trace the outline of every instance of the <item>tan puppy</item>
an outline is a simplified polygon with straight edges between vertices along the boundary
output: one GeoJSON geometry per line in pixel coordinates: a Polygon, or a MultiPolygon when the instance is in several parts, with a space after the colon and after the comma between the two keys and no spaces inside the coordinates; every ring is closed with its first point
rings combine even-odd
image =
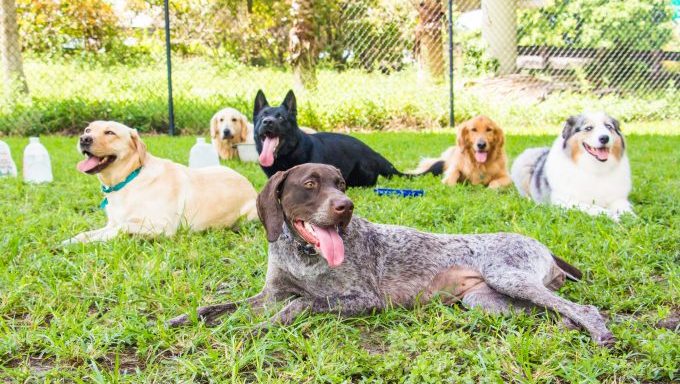
{"type": "Polygon", "coordinates": [[[480,184],[493,188],[508,186],[512,182],[506,169],[507,159],[504,149],[504,135],[502,129],[488,117],[480,115],[462,123],[457,128],[457,146],[449,147],[438,159],[424,159],[413,173],[419,173],[426,172],[437,165],[443,163],[444,174],[442,182],[448,185],[453,185],[459,182],[468,182],[474,185],[480,184]]]}
{"type": "MultiPolygon", "coordinates": [[[[254,127],[242,113],[235,109],[227,107],[219,111],[212,117],[210,127],[210,134],[212,143],[220,158],[226,160],[238,158],[238,153],[236,145],[241,143],[250,144],[254,144],[254,127]]],[[[306,134],[315,134],[316,130],[305,127],[300,127],[306,134]]]]}
{"type": "Polygon", "coordinates": [[[213,146],[221,158],[226,160],[238,158],[238,153],[235,144],[248,143],[254,144],[253,129],[253,125],[249,123],[246,117],[234,108],[225,108],[215,113],[211,120],[210,129],[210,134],[213,146]]]}
{"type": "Polygon", "coordinates": [[[104,228],[79,234],[63,243],[106,241],[121,233],[172,236],[182,224],[193,230],[198,231],[213,227],[231,227],[241,216],[251,220],[257,218],[255,203],[257,193],[247,178],[226,167],[211,167],[199,169],[192,169],[165,159],[155,157],[148,153],[136,130],[116,122],[104,121],[95,121],[88,126],[80,138],[78,148],[87,158],[79,163],[77,169],[87,174],[96,174],[103,185],[107,204],[105,208],[108,220],[104,228]]]}

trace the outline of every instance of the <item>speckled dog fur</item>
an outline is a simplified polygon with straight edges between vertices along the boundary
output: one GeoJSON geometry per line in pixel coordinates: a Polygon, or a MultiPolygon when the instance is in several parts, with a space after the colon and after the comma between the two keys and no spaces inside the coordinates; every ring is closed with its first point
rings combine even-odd
{"type": "MultiPolygon", "coordinates": [[[[344,260],[339,266],[331,268],[315,249],[301,239],[290,222],[298,217],[288,217],[293,208],[286,194],[294,189],[298,180],[304,181],[307,177],[318,177],[320,184],[314,216],[303,220],[326,221],[326,225],[334,224],[325,207],[338,198],[347,199],[342,188],[333,189],[334,183],[327,183],[322,180],[338,177],[339,172],[329,165],[304,164],[272,178],[258,198],[258,210],[267,210],[266,204],[278,204],[282,213],[280,220],[271,213],[260,213],[270,239],[268,267],[265,285],[261,293],[245,301],[198,308],[198,316],[205,321],[212,322],[221,314],[235,310],[242,302],[258,308],[277,301],[289,300],[285,307],[272,318],[269,323],[289,324],[302,312],[335,312],[346,317],[383,309],[391,305],[410,307],[417,301],[426,302],[435,294],[461,301],[468,307],[480,307],[492,313],[506,313],[534,308],[553,310],[589,332],[595,342],[601,345],[612,345],[614,338],[596,307],[576,304],[558,296],[551,291],[559,288],[566,278],[576,279],[581,276],[578,270],[552,255],[548,249],[536,240],[518,234],[504,233],[477,235],[453,235],[425,233],[406,227],[376,224],[355,216],[340,231],[344,246],[344,260]],[[459,279],[460,270],[470,279],[459,279]],[[461,287],[459,283],[470,285],[461,287]]],[[[185,314],[170,321],[170,325],[180,325],[189,321],[185,314]]]]}

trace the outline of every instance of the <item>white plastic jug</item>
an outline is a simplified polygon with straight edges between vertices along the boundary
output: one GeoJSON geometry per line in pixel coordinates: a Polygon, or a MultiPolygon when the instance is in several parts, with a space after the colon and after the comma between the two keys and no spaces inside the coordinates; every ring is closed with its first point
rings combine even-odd
{"type": "Polygon", "coordinates": [[[53,180],[50,158],[46,149],[40,142],[38,137],[30,137],[29,142],[24,151],[23,166],[23,171],[24,181],[32,183],[47,183],[53,180]]]}
{"type": "Polygon", "coordinates": [[[199,137],[196,141],[196,144],[191,148],[189,160],[189,168],[200,168],[220,165],[219,159],[217,153],[212,145],[206,142],[204,138],[199,137]]]}
{"type": "Polygon", "coordinates": [[[16,177],[17,175],[17,170],[16,165],[13,160],[11,155],[11,151],[8,145],[4,142],[0,140],[0,177],[7,177],[11,176],[16,177]]]}

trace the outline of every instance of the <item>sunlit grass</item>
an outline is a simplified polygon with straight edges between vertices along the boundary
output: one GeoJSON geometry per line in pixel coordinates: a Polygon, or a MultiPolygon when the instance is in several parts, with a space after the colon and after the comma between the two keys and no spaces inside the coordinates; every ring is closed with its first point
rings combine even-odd
{"type": "MultiPolygon", "coordinates": [[[[613,350],[598,349],[584,332],[564,331],[556,321],[540,316],[497,317],[435,302],[409,310],[395,308],[382,313],[341,320],[332,314],[304,316],[289,327],[278,328],[256,340],[243,337],[262,316],[243,309],[224,319],[224,324],[212,329],[199,324],[176,330],[165,329],[163,321],[201,305],[243,298],[256,293],[263,285],[266,262],[266,240],[260,223],[244,223],[237,233],[227,229],[195,233],[181,232],[173,238],[144,239],[125,235],[107,243],[57,248],[58,243],[78,232],[103,225],[105,217],[98,207],[101,197],[96,179],[76,172],[75,137],[42,137],[54,161],[55,183],[38,187],[9,179],[0,180],[0,380],[14,382],[52,380],[98,382],[409,382],[671,382],[677,380],[680,338],[677,332],[656,327],[657,322],[677,312],[680,282],[680,172],[676,166],[680,136],[630,135],[627,141],[635,185],[631,198],[638,218],[626,217],[619,225],[606,219],[534,204],[519,197],[513,189],[498,192],[472,186],[445,187],[435,178],[379,180],[380,186],[418,188],[426,191],[424,198],[408,199],[379,197],[370,189],[350,189],[349,194],[356,206],[356,214],[376,222],[406,225],[434,232],[465,233],[512,231],[535,237],[586,273],[583,283],[568,283],[559,293],[573,301],[597,305],[612,319],[608,325],[620,341],[613,350]]],[[[454,140],[451,134],[379,133],[356,135],[389,158],[402,170],[414,167],[421,156],[438,154],[454,140]]],[[[193,137],[145,137],[151,153],[186,164],[193,137]]],[[[549,145],[555,133],[548,136],[509,136],[507,142],[511,159],[528,146],[549,145]]],[[[259,191],[266,179],[257,164],[226,163],[249,178],[259,191]]],[[[7,139],[17,160],[28,139],[12,137],[7,139]]],[[[630,123],[630,130],[642,129],[630,123]]]]}

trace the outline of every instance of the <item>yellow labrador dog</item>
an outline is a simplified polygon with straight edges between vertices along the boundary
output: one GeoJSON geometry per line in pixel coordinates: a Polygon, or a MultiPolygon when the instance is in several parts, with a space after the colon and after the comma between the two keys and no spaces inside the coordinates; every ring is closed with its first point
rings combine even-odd
{"type": "MultiPolygon", "coordinates": [[[[254,127],[242,113],[235,109],[227,107],[215,113],[211,120],[210,131],[211,141],[220,158],[226,160],[234,159],[238,158],[238,153],[236,147],[237,144],[254,144],[254,127]]],[[[316,133],[315,129],[304,127],[300,127],[305,133],[310,134],[316,133]]]]}
{"type": "Polygon", "coordinates": [[[104,228],[79,234],[63,243],[70,243],[108,240],[120,233],[151,235],[162,234],[172,236],[182,224],[193,230],[198,231],[213,227],[231,227],[239,218],[256,219],[257,215],[255,202],[257,194],[251,183],[244,177],[233,170],[223,166],[192,169],[165,159],[154,157],[148,152],[137,131],[117,122],[105,121],[95,121],[88,126],[79,140],[78,150],[87,157],[76,165],[79,171],[92,175],[97,174],[106,197],[101,206],[106,210],[108,221],[104,228]]]}

